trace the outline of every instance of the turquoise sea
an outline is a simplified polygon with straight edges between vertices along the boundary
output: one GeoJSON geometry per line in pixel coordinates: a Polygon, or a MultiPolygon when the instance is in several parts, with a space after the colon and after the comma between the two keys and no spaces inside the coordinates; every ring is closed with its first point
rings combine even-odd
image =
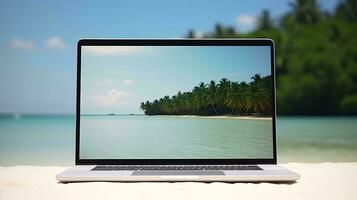
{"type": "MultiPolygon", "coordinates": [[[[74,115],[0,115],[0,166],[25,165],[56,165],[67,166],[74,163],[74,138],[75,136],[74,115]]],[[[278,129],[277,133],[278,141],[278,160],[280,163],[293,162],[357,162],[357,117],[278,117],[278,129]]],[[[214,124],[216,119],[200,119],[200,126],[205,126],[205,124],[214,124]]],[[[161,120],[174,120],[174,118],[169,119],[157,117],[157,124],[162,127],[161,120]]],[[[215,127],[217,131],[225,127],[220,127],[222,123],[215,127]]],[[[179,120],[193,120],[188,118],[181,118],[179,120]]],[[[183,130],[190,128],[181,126],[183,130]]],[[[192,123],[181,123],[183,124],[193,124],[192,123]]],[[[216,137],[211,135],[209,138],[216,137]]]]}
{"type": "Polygon", "coordinates": [[[98,159],[102,158],[109,159],[180,159],[195,159],[204,158],[208,159],[219,158],[273,158],[272,131],[272,123],[271,119],[266,120],[252,119],[213,118],[178,116],[149,116],[141,115],[113,116],[104,115],[100,116],[81,116],[81,124],[80,157],[86,159],[98,159]]]}

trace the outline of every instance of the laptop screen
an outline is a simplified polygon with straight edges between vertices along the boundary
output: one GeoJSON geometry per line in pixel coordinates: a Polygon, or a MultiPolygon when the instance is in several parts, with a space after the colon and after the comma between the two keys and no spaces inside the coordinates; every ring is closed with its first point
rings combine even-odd
{"type": "Polygon", "coordinates": [[[272,159],[274,155],[273,150],[273,104],[271,46],[102,46],[92,46],[81,46],[80,103],[80,117],[79,159],[272,159]]]}

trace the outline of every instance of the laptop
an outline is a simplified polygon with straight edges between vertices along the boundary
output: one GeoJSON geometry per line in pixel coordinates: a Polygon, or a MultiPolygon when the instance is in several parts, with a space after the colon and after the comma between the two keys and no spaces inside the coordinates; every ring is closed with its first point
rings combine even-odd
{"type": "Polygon", "coordinates": [[[277,165],[275,80],[274,55],[274,42],[270,39],[83,39],[78,42],[77,55],[77,73],[75,166],[57,175],[57,180],[61,182],[102,181],[198,181],[206,182],[221,181],[225,182],[256,181],[295,181],[300,178],[298,174],[277,165]]]}

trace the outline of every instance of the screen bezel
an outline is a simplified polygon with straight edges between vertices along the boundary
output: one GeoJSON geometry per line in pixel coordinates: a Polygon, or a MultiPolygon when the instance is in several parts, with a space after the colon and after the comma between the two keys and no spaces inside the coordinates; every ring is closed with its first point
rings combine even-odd
{"type": "Polygon", "coordinates": [[[76,99],[76,126],[75,159],[75,164],[78,165],[217,165],[232,164],[236,165],[253,164],[277,164],[276,139],[276,100],[275,51],[275,47],[273,40],[263,38],[265,39],[82,39],[78,41],[77,48],[77,76],[76,99]],[[272,118],[273,128],[272,132],[273,136],[273,158],[253,159],[219,159],[221,158],[213,159],[80,159],[80,105],[81,71],[81,46],[120,46],[126,46],[269,46],[270,48],[271,59],[272,91],[272,118]]]}

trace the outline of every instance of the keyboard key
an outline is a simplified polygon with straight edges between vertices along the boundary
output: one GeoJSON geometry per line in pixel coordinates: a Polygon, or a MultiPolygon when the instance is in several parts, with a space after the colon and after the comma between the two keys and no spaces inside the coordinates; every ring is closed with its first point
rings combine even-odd
{"type": "Polygon", "coordinates": [[[160,170],[164,171],[175,170],[263,170],[259,167],[254,165],[99,165],[92,169],[94,171],[135,171],[144,170],[142,171],[149,170],[160,170]]]}

